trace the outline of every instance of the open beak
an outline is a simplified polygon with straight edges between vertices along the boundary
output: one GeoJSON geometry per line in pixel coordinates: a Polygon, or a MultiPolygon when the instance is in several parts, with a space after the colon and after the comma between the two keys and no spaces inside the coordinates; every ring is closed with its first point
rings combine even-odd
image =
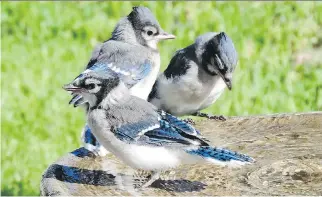
{"type": "Polygon", "coordinates": [[[74,84],[67,84],[63,86],[63,90],[64,89],[67,91],[69,91],[73,93],[79,93],[84,91],[84,89],[73,85],[74,84]]]}
{"type": "Polygon", "coordinates": [[[176,38],[176,36],[168,33],[163,30],[161,30],[159,34],[160,35],[154,36],[159,40],[174,39],[176,38]]]}

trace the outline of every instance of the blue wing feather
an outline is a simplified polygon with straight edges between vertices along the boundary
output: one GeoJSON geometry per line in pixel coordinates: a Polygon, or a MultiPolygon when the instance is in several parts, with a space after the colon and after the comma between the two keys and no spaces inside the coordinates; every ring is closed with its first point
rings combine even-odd
{"type": "Polygon", "coordinates": [[[160,110],[158,114],[159,114],[159,119],[157,122],[150,119],[131,124],[127,124],[115,129],[114,133],[119,139],[125,141],[129,143],[141,143],[148,144],[156,146],[161,146],[167,145],[171,146],[176,145],[193,145],[198,144],[206,146],[207,144],[192,126],[177,118],[160,110]]]}
{"type": "Polygon", "coordinates": [[[164,119],[168,121],[171,125],[187,133],[192,134],[200,135],[200,132],[194,128],[189,124],[175,116],[172,115],[161,110],[158,111],[158,112],[162,117],[162,119],[164,119]]]}
{"type": "Polygon", "coordinates": [[[144,134],[145,130],[149,130],[149,127],[152,131],[152,129],[158,127],[158,124],[148,119],[139,122],[126,124],[114,129],[114,133],[120,140],[127,141],[135,141],[136,138],[140,136],[141,133],[144,134]]]}
{"type": "Polygon", "coordinates": [[[88,70],[92,70],[98,72],[108,72],[112,70],[118,74],[118,75],[123,81],[127,86],[131,87],[141,80],[147,76],[148,76],[152,69],[152,64],[149,60],[145,60],[143,63],[135,64],[124,61],[121,65],[116,65],[118,64],[112,62],[110,63],[101,63],[99,62],[94,64],[92,67],[88,68],[88,70]]]}
{"type": "MultiPolygon", "coordinates": [[[[155,129],[154,129],[145,133],[144,136],[146,136],[149,142],[149,144],[159,145],[160,146],[168,144],[174,144],[191,145],[191,142],[189,141],[173,128],[171,127],[163,127],[155,129]]],[[[145,140],[144,137],[143,140],[145,140]]]]}
{"type": "Polygon", "coordinates": [[[121,80],[130,88],[147,76],[148,76],[152,69],[152,64],[149,60],[145,60],[144,63],[137,65],[125,64],[129,66],[123,67],[121,68],[121,72],[126,72],[131,73],[128,75],[124,75],[120,74],[121,80]]]}

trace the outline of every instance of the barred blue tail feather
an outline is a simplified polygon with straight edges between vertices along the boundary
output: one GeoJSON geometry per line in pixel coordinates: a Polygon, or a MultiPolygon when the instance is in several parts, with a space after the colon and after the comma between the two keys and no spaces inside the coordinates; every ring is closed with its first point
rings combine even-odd
{"type": "Polygon", "coordinates": [[[194,155],[196,155],[204,158],[211,162],[222,165],[233,164],[242,165],[248,163],[252,163],[256,161],[252,158],[246,155],[238,153],[237,152],[222,148],[206,146],[202,146],[204,147],[199,147],[198,149],[188,150],[187,153],[194,155]]]}

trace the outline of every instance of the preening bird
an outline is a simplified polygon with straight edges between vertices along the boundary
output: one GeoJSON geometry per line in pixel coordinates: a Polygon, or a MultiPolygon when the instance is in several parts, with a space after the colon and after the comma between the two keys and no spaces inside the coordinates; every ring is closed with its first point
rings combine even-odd
{"type": "Polygon", "coordinates": [[[103,146],[126,164],[135,169],[152,171],[151,178],[142,187],[148,186],[159,177],[159,173],[163,170],[174,168],[182,164],[191,164],[199,162],[206,161],[222,165],[241,165],[254,162],[254,159],[246,155],[222,148],[211,146],[207,140],[194,128],[189,124],[176,117],[156,108],[154,105],[140,98],[131,95],[131,91],[128,88],[114,71],[111,70],[104,72],[89,71],[76,78],[73,82],[64,86],[64,89],[80,95],[89,103],[89,109],[87,115],[87,121],[93,133],[99,142],[103,146]]]}
{"type": "MultiPolygon", "coordinates": [[[[127,16],[121,19],[117,24],[110,39],[98,45],[94,50],[91,58],[86,68],[85,73],[90,70],[94,70],[102,72],[106,69],[111,69],[118,75],[130,90],[131,94],[146,100],[157,77],[160,67],[160,55],[157,48],[158,41],[169,39],[173,39],[176,37],[164,31],[150,10],[145,7],[133,7],[132,12],[127,16]]],[[[91,136],[90,129],[86,129],[85,127],[83,135],[84,147],[100,155],[105,155],[98,153],[106,151],[99,150],[100,146],[94,141],[95,137],[91,136]]],[[[81,94],[73,93],[73,97],[69,103],[72,104],[76,107],[86,103],[81,94]]]]}
{"type": "Polygon", "coordinates": [[[233,41],[229,38],[227,34],[223,32],[219,33],[210,32],[198,37],[193,44],[176,52],[165,71],[159,75],[149,96],[148,101],[167,112],[177,116],[188,115],[193,115],[205,117],[212,119],[217,119],[218,117],[199,112],[199,111],[208,107],[214,103],[224,91],[227,86],[230,91],[232,88],[232,76],[238,61],[237,53],[234,46],[233,41]]]}

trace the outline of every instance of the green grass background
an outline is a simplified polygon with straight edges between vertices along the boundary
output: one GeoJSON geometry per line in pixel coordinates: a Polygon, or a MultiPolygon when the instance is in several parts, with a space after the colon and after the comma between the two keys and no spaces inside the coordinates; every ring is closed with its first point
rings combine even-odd
{"type": "Polygon", "coordinates": [[[322,64],[298,64],[293,60],[298,51],[319,47],[322,42],[322,3],[318,2],[1,2],[1,9],[1,113],[1,157],[1,195],[38,195],[41,175],[48,165],[64,154],[80,146],[80,135],[85,119],[82,109],[75,109],[67,104],[71,97],[61,87],[81,72],[88,61],[94,45],[107,39],[119,18],[128,14],[134,5],[144,5],[150,8],[159,21],[163,29],[176,35],[177,39],[161,42],[159,46],[162,58],[163,70],[176,50],[191,44],[198,35],[211,31],[225,31],[233,40],[239,54],[239,63],[234,76],[233,91],[225,91],[224,95],[210,108],[205,110],[216,114],[233,115],[265,114],[269,113],[311,111],[322,110],[322,94],[319,88],[322,83],[322,64]]]}

